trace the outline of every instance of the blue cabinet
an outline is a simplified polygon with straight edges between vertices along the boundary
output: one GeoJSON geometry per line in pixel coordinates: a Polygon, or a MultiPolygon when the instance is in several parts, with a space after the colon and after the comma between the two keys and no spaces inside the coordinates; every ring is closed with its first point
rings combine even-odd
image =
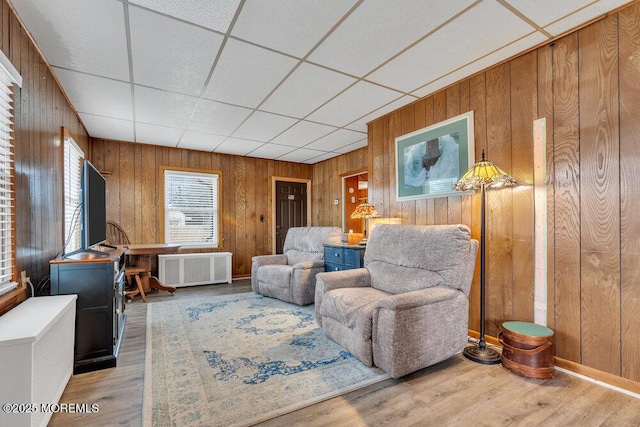
{"type": "Polygon", "coordinates": [[[324,244],[324,250],[325,272],[338,271],[359,268],[363,267],[363,259],[366,246],[348,245],[334,245],[324,244]]]}

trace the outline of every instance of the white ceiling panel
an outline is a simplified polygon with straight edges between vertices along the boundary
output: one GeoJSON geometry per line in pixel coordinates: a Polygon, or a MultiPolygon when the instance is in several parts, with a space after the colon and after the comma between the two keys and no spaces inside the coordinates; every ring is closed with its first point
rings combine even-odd
{"type": "Polygon", "coordinates": [[[298,62],[298,61],[290,57],[240,41],[229,39],[224,48],[211,80],[203,96],[209,99],[225,102],[252,108],[256,108],[283,79],[298,62]]]}
{"type": "Polygon", "coordinates": [[[500,62],[544,41],[545,39],[544,35],[536,32],[517,41],[470,64],[458,70],[420,88],[411,94],[421,97],[425,96],[486,68],[493,64],[500,62]]]}
{"type": "Polygon", "coordinates": [[[340,153],[347,153],[367,146],[367,138],[365,138],[361,140],[344,147],[334,150],[335,152],[340,153]]]}
{"type": "Polygon", "coordinates": [[[239,155],[243,156],[248,154],[253,151],[265,144],[257,141],[246,140],[235,138],[229,138],[226,140],[215,149],[215,152],[229,154],[239,155]]]}
{"type": "Polygon", "coordinates": [[[532,32],[534,28],[494,0],[482,2],[453,22],[442,28],[434,34],[370,75],[367,79],[391,87],[395,87],[410,92],[439,77],[465,65],[503,46],[532,32]]]}
{"type": "Polygon", "coordinates": [[[84,113],[79,113],[80,117],[88,132],[92,137],[125,141],[134,141],[134,137],[133,122],[131,121],[92,115],[84,113]]]}
{"type": "Polygon", "coordinates": [[[212,101],[201,99],[196,108],[187,129],[197,131],[228,136],[251,114],[252,110],[212,101]]]}
{"type": "Polygon", "coordinates": [[[334,152],[329,152],[306,160],[301,163],[312,164],[317,163],[335,157],[339,156],[341,154],[334,152]]]}
{"type": "Polygon", "coordinates": [[[275,159],[294,150],[296,148],[289,146],[279,145],[277,144],[269,143],[261,146],[255,150],[248,153],[248,156],[255,157],[270,159],[275,159]]]}
{"type": "Polygon", "coordinates": [[[386,104],[367,115],[357,120],[352,122],[345,126],[348,129],[363,132],[367,132],[367,123],[379,117],[417,100],[417,97],[407,95],[386,104]]]}
{"type": "Polygon", "coordinates": [[[366,82],[360,81],[317,110],[308,117],[309,120],[341,127],[400,97],[402,94],[395,91],[366,82]]]}
{"type": "Polygon", "coordinates": [[[86,113],[127,120],[133,120],[133,106],[131,96],[131,85],[128,83],[76,72],[58,68],[53,68],[54,73],[62,85],[67,88],[66,93],[69,99],[78,112],[86,113]]]}
{"type": "Polygon", "coordinates": [[[336,130],[338,128],[306,121],[300,121],[290,128],[276,137],[271,142],[290,146],[301,147],[336,130]]]}
{"type": "Polygon", "coordinates": [[[212,152],[228,137],[200,132],[186,131],[182,137],[178,145],[179,148],[184,148],[212,152]]]}
{"type": "Polygon", "coordinates": [[[176,147],[184,130],[137,122],[136,125],[136,142],[148,144],[153,144],[171,147],[176,147]]]}
{"type": "Polygon", "coordinates": [[[342,129],[336,131],[304,147],[305,148],[315,149],[327,151],[335,151],[338,149],[351,144],[366,137],[363,133],[342,129]]]}
{"type": "Polygon", "coordinates": [[[208,28],[225,33],[228,29],[234,16],[240,0],[221,0],[200,2],[189,0],[129,0],[130,3],[137,4],[180,19],[208,28]]]}
{"type": "Polygon", "coordinates": [[[233,137],[238,138],[250,139],[267,142],[297,122],[297,119],[276,115],[259,111],[255,111],[233,134],[233,137]]]}
{"type": "Polygon", "coordinates": [[[287,79],[265,102],[260,109],[295,117],[304,117],[356,81],[354,78],[307,63],[302,63],[287,79]]]}
{"type": "Polygon", "coordinates": [[[438,0],[405,0],[400,2],[384,0],[367,0],[360,5],[357,10],[309,56],[310,61],[348,72],[357,76],[363,76],[393,56],[399,53],[409,45],[415,42],[471,4],[473,0],[444,1],[438,0]]]}
{"type": "Polygon", "coordinates": [[[129,73],[123,4],[116,1],[90,0],[61,0],[51,1],[11,0],[14,6],[45,56],[49,64],[77,71],[128,81],[129,73]]]}
{"type": "Polygon", "coordinates": [[[232,31],[232,35],[300,58],[306,55],[344,15],[355,4],[355,0],[298,0],[294,1],[280,0],[271,0],[267,1],[247,1],[244,5],[240,15],[232,31]]]}
{"type": "Polygon", "coordinates": [[[129,12],[131,27],[131,46],[133,59],[133,70],[134,82],[138,84],[198,96],[202,91],[223,39],[221,35],[208,30],[135,7],[129,7],[129,12]]]}
{"type": "Polygon", "coordinates": [[[185,128],[198,101],[196,97],[139,86],[135,86],[134,93],[136,101],[136,120],[147,123],[168,127],[185,128]]]}
{"type": "Polygon", "coordinates": [[[222,153],[296,161],[310,164],[366,146],[367,123],[447,86],[537,46],[636,0],[455,0],[407,0],[399,1],[371,0],[9,0],[43,54],[91,137],[171,146],[222,153]]]}
{"type": "Polygon", "coordinates": [[[579,10],[575,13],[560,21],[553,23],[544,29],[553,35],[559,35],[595,18],[600,16],[611,10],[630,2],[627,0],[601,0],[579,10]]]}
{"type": "Polygon", "coordinates": [[[307,160],[317,157],[327,153],[323,151],[313,150],[304,148],[300,148],[293,151],[278,158],[278,160],[294,162],[304,162],[307,160]]]}

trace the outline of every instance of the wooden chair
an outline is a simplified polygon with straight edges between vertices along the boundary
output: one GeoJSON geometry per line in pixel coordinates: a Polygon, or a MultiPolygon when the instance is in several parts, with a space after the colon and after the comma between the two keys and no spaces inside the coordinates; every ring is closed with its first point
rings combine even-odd
{"type": "MultiPolygon", "coordinates": [[[[133,287],[133,282],[135,282],[135,289],[126,292],[125,294],[128,300],[132,300],[135,295],[139,294],[144,302],[146,302],[146,297],[140,276],[140,274],[145,273],[146,269],[129,264],[129,259],[126,260],[125,273],[129,287],[133,287]]],[[[123,245],[125,246],[131,243],[126,233],[118,224],[111,222],[107,222],[107,243],[114,245],[123,245]]]]}

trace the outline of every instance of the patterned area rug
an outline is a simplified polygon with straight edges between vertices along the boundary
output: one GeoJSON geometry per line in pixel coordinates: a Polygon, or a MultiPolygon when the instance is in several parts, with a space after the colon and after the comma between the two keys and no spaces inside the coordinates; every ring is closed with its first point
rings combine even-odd
{"type": "Polygon", "coordinates": [[[149,304],[147,318],[147,341],[143,422],[148,426],[211,426],[250,425],[389,378],[383,371],[366,367],[338,345],[327,338],[315,322],[313,306],[301,307],[251,293],[202,299],[170,301],[149,304]]]}

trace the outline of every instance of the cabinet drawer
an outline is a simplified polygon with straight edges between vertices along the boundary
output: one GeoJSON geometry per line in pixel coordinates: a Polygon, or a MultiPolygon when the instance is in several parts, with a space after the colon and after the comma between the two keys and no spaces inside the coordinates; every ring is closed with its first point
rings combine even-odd
{"type": "Polygon", "coordinates": [[[344,261],[344,252],[345,252],[343,248],[335,247],[324,247],[324,258],[325,262],[342,264],[344,261]]]}
{"type": "Polygon", "coordinates": [[[327,262],[325,260],[325,272],[337,271],[341,271],[347,269],[343,264],[327,262]]]}

